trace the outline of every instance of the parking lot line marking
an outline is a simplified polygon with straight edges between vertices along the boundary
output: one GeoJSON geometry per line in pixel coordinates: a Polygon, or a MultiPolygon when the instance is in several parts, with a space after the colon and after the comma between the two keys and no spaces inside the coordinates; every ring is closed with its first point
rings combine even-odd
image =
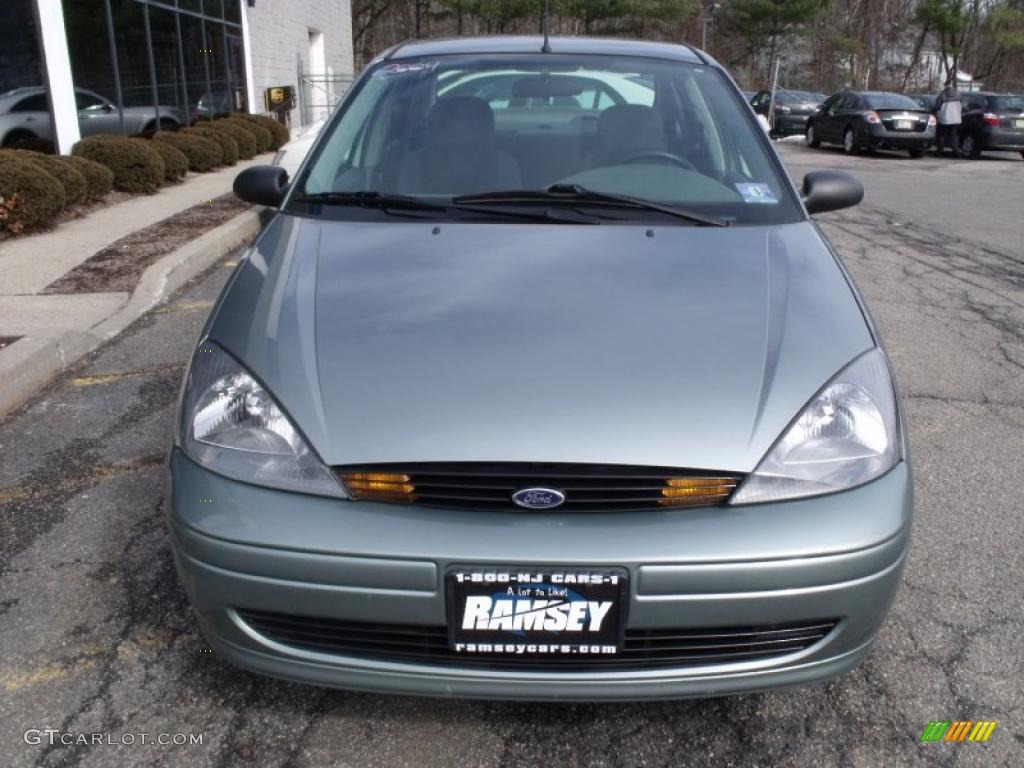
{"type": "Polygon", "coordinates": [[[52,682],[93,669],[97,663],[95,658],[84,658],[70,665],[49,664],[30,671],[18,670],[0,673],[0,680],[8,693],[12,693],[26,687],[44,684],[52,682]]]}
{"type": "Polygon", "coordinates": [[[208,309],[213,306],[214,302],[211,298],[211,300],[196,300],[163,305],[152,310],[153,313],[158,314],[187,311],[194,311],[204,309],[208,309]]]}
{"type": "Polygon", "coordinates": [[[0,488],[0,504],[23,501],[38,497],[92,487],[104,479],[136,471],[155,468],[163,464],[166,459],[163,455],[146,457],[123,464],[100,464],[90,468],[86,473],[63,478],[57,482],[48,485],[22,486],[17,485],[0,488]]]}
{"type": "Polygon", "coordinates": [[[69,379],[69,384],[76,387],[85,387],[117,381],[128,378],[137,378],[180,370],[184,368],[185,363],[172,363],[140,370],[103,374],[97,374],[69,379]]]}

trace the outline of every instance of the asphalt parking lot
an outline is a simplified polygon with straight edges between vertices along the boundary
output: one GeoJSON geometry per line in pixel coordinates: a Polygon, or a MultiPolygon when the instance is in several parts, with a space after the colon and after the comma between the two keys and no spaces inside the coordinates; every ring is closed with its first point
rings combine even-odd
{"type": "Polygon", "coordinates": [[[852,169],[866,184],[864,205],[818,218],[857,280],[887,343],[905,397],[916,476],[917,516],[906,581],[878,644],[865,666],[828,685],[733,698],[648,704],[548,705],[414,699],[331,691],[265,679],[230,668],[209,652],[196,629],[173,569],[162,517],[163,465],[183,363],[218,290],[230,273],[232,256],[93,355],[0,427],[0,764],[13,766],[682,766],[1024,766],[1024,540],[1020,503],[1024,472],[1024,257],[1020,249],[1024,203],[1024,161],[1017,155],[993,156],[973,162],[879,154],[853,158],[784,141],[779,148],[795,178],[816,167],[852,169]],[[998,720],[988,743],[919,743],[929,720],[998,720]],[[114,743],[54,745],[29,730],[108,735],[114,743]],[[201,734],[202,744],[142,745],[140,734],[201,734]]]}

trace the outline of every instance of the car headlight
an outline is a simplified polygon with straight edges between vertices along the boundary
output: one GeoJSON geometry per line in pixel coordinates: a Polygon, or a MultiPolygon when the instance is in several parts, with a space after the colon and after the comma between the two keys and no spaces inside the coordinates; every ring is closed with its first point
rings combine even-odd
{"type": "Polygon", "coordinates": [[[779,113],[783,114],[787,114],[791,111],[790,107],[783,105],[776,105],[775,109],[779,113]]]}
{"type": "Polygon", "coordinates": [[[863,484],[889,471],[902,457],[895,395],[887,361],[882,351],[876,348],[855,360],[828,383],[805,407],[734,494],[729,503],[740,504],[777,501],[836,492],[863,484]]]}
{"type": "Polygon", "coordinates": [[[178,428],[178,442],[185,453],[202,466],[230,478],[284,490],[344,497],[345,493],[335,476],[309,447],[305,440],[264,387],[258,382],[233,358],[213,343],[207,341],[197,346],[186,381],[178,428]]]}

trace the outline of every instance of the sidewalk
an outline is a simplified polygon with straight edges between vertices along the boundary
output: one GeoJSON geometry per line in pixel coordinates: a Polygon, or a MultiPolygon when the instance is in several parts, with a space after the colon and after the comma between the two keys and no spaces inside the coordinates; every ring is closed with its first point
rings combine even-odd
{"type": "Polygon", "coordinates": [[[0,417],[11,411],[74,361],[115,335],[170,293],[233,248],[254,236],[258,229],[257,211],[248,211],[198,237],[147,267],[134,291],[43,294],[44,288],[114,242],[171,216],[229,192],[235,176],[246,167],[270,162],[267,154],[219,171],[191,176],[181,184],[164,188],[154,195],[136,197],[93,212],[83,218],[63,223],[50,232],[0,242],[0,339],[18,339],[0,347],[0,417]]]}

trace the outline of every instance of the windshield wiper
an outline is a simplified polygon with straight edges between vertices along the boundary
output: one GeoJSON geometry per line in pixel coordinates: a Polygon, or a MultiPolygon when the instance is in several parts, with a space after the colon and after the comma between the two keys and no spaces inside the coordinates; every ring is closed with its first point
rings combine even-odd
{"type": "Polygon", "coordinates": [[[694,212],[668,205],[629,196],[597,192],[575,184],[555,184],[545,190],[518,190],[500,191],[455,197],[452,201],[455,205],[470,204],[474,205],[526,202],[561,203],[591,205],[604,205],[635,208],[645,210],[654,211],[682,219],[701,226],[730,226],[727,220],[713,216],[694,212]]]}
{"type": "Polygon", "coordinates": [[[295,198],[295,202],[344,206],[354,206],[387,209],[413,210],[440,213],[454,211],[481,214],[485,216],[553,223],[580,224],[600,224],[599,219],[579,213],[575,219],[557,215],[550,212],[513,210],[497,211],[489,207],[478,207],[454,203],[450,205],[429,202],[416,197],[397,194],[387,194],[376,191],[367,190],[354,192],[322,192],[309,194],[295,198]]]}
{"type": "Polygon", "coordinates": [[[447,210],[448,206],[428,202],[412,196],[388,194],[370,190],[351,192],[319,192],[296,197],[294,202],[345,206],[343,205],[387,209],[387,208],[443,212],[447,210]]]}

